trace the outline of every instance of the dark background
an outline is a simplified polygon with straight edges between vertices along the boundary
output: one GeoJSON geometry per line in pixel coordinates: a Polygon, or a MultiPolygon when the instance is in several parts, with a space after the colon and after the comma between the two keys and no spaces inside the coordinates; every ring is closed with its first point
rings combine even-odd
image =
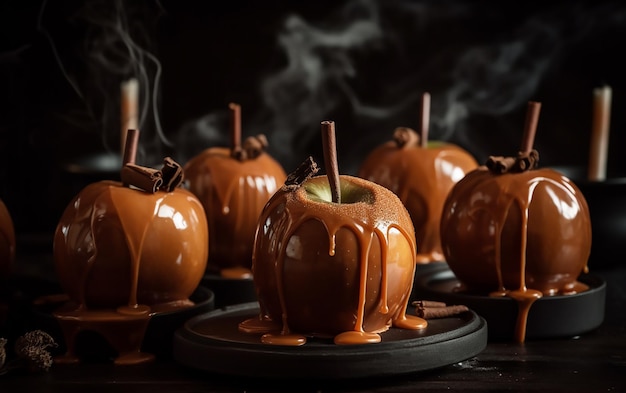
{"type": "Polygon", "coordinates": [[[360,0],[336,1],[234,1],[218,3],[207,1],[108,1],[100,0],[62,1],[4,0],[0,5],[0,196],[12,214],[18,234],[53,231],[65,205],[88,182],[117,176],[117,166],[94,166],[84,159],[119,152],[119,83],[136,76],[141,84],[140,150],[137,160],[140,164],[160,163],[166,154],[183,163],[206,147],[228,144],[228,102],[241,103],[243,135],[267,134],[271,153],[289,172],[310,154],[322,163],[320,121],[335,120],[340,172],[353,175],[366,154],[377,145],[390,139],[395,126],[418,127],[420,95],[427,90],[432,96],[430,137],[460,144],[483,162],[490,155],[514,155],[519,148],[527,103],[531,100],[543,103],[535,143],[543,165],[587,165],[591,122],[592,89],[607,83],[614,91],[608,167],[611,177],[625,167],[624,115],[626,74],[626,3],[619,1],[555,1],[551,2],[360,0]]]}

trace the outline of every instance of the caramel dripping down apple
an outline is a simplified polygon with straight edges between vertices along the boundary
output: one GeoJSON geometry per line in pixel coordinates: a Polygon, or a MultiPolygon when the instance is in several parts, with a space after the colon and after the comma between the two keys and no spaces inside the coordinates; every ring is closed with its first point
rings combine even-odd
{"type": "Polygon", "coordinates": [[[519,342],[525,341],[528,314],[533,303],[543,296],[575,294],[587,290],[588,286],[577,280],[580,274],[587,271],[587,262],[591,247],[591,227],[588,207],[583,195],[574,183],[557,171],[538,168],[539,153],[532,148],[540,107],[539,103],[529,102],[522,146],[516,157],[489,157],[486,164],[467,174],[451,191],[446,200],[441,220],[441,239],[446,260],[461,284],[460,291],[497,297],[507,296],[515,299],[520,308],[513,338],[519,342]]]}
{"type": "Polygon", "coordinates": [[[119,354],[115,360],[115,364],[132,364],[151,361],[155,356],[140,351],[142,341],[150,319],[156,313],[180,310],[195,305],[189,298],[200,282],[205,270],[208,252],[206,220],[202,206],[195,196],[179,186],[183,178],[182,167],[169,158],[165,159],[161,170],[138,166],[133,161],[138,135],[136,130],[128,130],[124,163],[121,170],[122,182],[105,180],[87,185],[68,205],[59,221],[54,237],[53,254],[59,283],[70,300],[53,313],[64,332],[67,353],[56,361],[63,362],[79,362],[75,341],[79,331],[90,330],[100,333],[119,354]]]}
{"type": "Polygon", "coordinates": [[[266,202],[285,180],[287,175],[280,164],[266,152],[268,145],[267,138],[262,134],[246,138],[241,144],[241,109],[238,104],[230,103],[232,147],[213,147],[206,149],[185,164],[184,168],[188,189],[202,202],[209,225],[210,246],[207,271],[229,278],[250,278],[253,241],[258,217],[266,202]]]}
{"type": "MultiPolygon", "coordinates": [[[[339,345],[363,344],[380,342],[380,335],[392,326],[407,329],[421,329],[427,326],[425,319],[405,314],[414,279],[416,250],[413,226],[408,213],[396,195],[386,188],[361,178],[338,174],[335,155],[325,155],[328,175],[316,175],[318,167],[311,157],[289,176],[284,186],[273,195],[260,216],[253,256],[254,281],[260,306],[260,316],[240,322],[239,329],[244,332],[261,335],[261,341],[266,344],[295,346],[305,344],[308,337],[332,338],[339,345]]],[[[334,122],[323,122],[324,141],[334,140],[334,122]]]]}

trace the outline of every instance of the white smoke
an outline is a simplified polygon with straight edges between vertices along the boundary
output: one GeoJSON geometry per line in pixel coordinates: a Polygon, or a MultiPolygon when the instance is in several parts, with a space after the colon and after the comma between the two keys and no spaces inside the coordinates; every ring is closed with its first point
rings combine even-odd
{"type": "Polygon", "coordinates": [[[146,156],[160,150],[161,145],[172,146],[162,128],[160,117],[160,87],[162,70],[160,60],[143,45],[150,45],[152,40],[145,17],[156,12],[158,3],[131,3],[120,0],[92,0],[83,2],[77,10],[68,17],[67,24],[84,35],[78,48],[64,48],[65,53],[60,53],[58,47],[63,43],[61,38],[47,28],[48,24],[59,22],[48,20],[49,7],[54,5],[44,0],[40,9],[37,22],[37,30],[47,39],[57,64],[64,77],[82,103],[82,115],[70,114],[58,114],[79,129],[98,130],[104,149],[116,153],[121,149],[120,138],[121,129],[120,110],[120,85],[131,78],[137,79],[139,87],[138,125],[141,135],[137,154],[140,160],[144,160],[146,156]]]}
{"type": "MultiPolygon", "coordinates": [[[[474,116],[502,117],[525,110],[528,100],[541,100],[535,95],[545,78],[558,69],[566,53],[582,39],[620,24],[626,13],[626,8],[618,3],[592,7],[574,3],[561,2],[520,17],[493,35],[485,25],[485,34],[481,36],[479,23],[472,21],[478,14],[486,25],[506,23],[497,12],[488,9],[478,10],[468,2],[393,1],[353,0],[316,25],[295,14],[286,17],[275,41],[286,59],[281,67],[273,70],[259,84],[261,99],[257,108],[247,111],[252,118],[246,132],[267,134],[273,154],[290,170],[311,153],[318,153],[320,121],[337,120],[337,135],[341,172],[356,173],[359,160],[374,146],[390,139],[395,126],[417,127],[420,95],[428,90],[432,97],[429,138],[457,142],[481,158],[493,153],[483,140],[496,137],[515,145],[520,141],[523,119],[513,128],[504,124],[499,129],[475,131],[470,128],[470,118],[474,116]],[[464,26],[471,31],[481,39],[465,38],[464,26]]],[[[192,121],[179,136],[180,155],[193,154],[185,147],[216,144],[216,139],[199,143],[194,139],[192,121]]],[[[211,133],[214,137],[228,129],[225,125],[213,124],[217,129],[211,133]]]]}

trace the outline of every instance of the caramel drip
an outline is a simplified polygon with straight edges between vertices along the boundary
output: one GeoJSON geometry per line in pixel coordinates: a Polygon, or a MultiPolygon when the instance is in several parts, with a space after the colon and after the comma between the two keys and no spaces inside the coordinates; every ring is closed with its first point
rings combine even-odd
{"type": "MultiPolygon", "coordinates": [[[[336,205],[329,202],[314,202],[307,198],[305,187],[300,187],[295,192],[287,194],[287,200],[283,217],[293,218],[286,221],[283,239],[289,239],[307,221],[316,220],[323,224],[329,243],[328,256],[334,256],[336,249],[336,234],[342,228],[346,228],[355,234],[360,251],[358,292],[358,304],[355,311],[356,319],[353,330],[339,333],[334,338],[335,344],[360,344],[380,342],[381,338],[378,332],[368,332],[364,330],[364,324],[368,282],[369,256],[372,243],[375,237],[380,243],[382,252],[380,264],[382,274],[380,292],[378,296],[379,312],[386,314],[390,312],[388,295],[387,252],[389,248],[389,232],[396,229],[410,245],[412,256],[416,251],[414,237],[404,229],[402,223],[398,224],[384,212],[377,211],[367,202],[343,203],[342,207],[347,211],[338,216],[333,209],[336,205]]],[[[282,311],[281,320],[282,327],[280,331],[269,331],[261,337],[263,343],[286,345],[303,345],[306,341],[301,333],[292,332],[289,326],[289,318],[286,301],[285,284],[289,278],[284,276],[284,262],[286,258],[288,240],[280,245],[275,261],[274,272],[280,307],[282,311]]],[[[394,315],[389,316],[390,324],[409,329],[419,329],[425,327],[426,323],[423,319],[406,315],[409,294],[405,294],[404,304],[399,311],[394,310],[394,315]]],[[[261,319],[244,321],[240,326],[241,331],[252,331],[257,326],[269,323],[261,319]]],[[[272,199],[265,209],[272,210],[277,209],[280,204],[284,203],[281,198],[272,199]]],[[[267,314],[261,301],[261,315],[267,314]]],[[[410,274],[414,274],[415,265],[413,262],[410,274]]],[[[342,181],[346,181],[347,176],[342,176],[342,181]]]]}
{"type": "MultiPolygon", "coordinates": [[[[320,221],[325,226],[330,246],[328,253],[331,257],[335,255],[335,237],[338,230],[343,227],[348,228],[357,235],[360,251],[360,266],[359,299],[357,308],[356,321],[354,328],[358,335],[351,335],[349,339],[341,334],[335,338],[340,342],[356,340],[360,342],[360,337],[367,337],[366,342],[380,341],[380,336],[374,339],[364,334],[363,326],[366,295],[369,252],[373,236],[376,234],[381,241],[381,249],[386,250],[388,246],[387,241],[388,228],[380,227],[382,223],[369,222],[367,219],[359,223],[357,218],[347,219],[336,215],[323,217],[313,209],[301,208],[292,204],[287,209],[287,215],[298,218],[296,222],[291,222],[287,229],[285,238],[289,239],[297,229],[305,222],[312,219],[320,221]]],[[[290,335],[285,295],[283,290],[285,277],[283,277],[286,243],[281,250],[277,260],[275,272],[281,305],[283,312],[281,335],[285,336],[290,335]]],[[[387,288],[386,275],[382,281],[380,298],[381,304],[381,310],[388,310],[386,294],[387,288]]],[[[383,272],[387,271],[386,252],[383,252],[381,266],[383,272]]],[[[262,342],[270,343],[275,341],[266,337],[274,336],[268,333],[262,342]]],[[[408,238],[407,234],[400,228],[396,226],[408,238]]]]}
{"type": "MultiPolygon", "coordinates": [[[[123,209],[118,216],[125,235],[125,240],[130,254],[131,262],[130,271],[131,283],[130,294],[127,308],[120,308],[119,311],[124,313],[136,311],[139,312],[149,312],[149,306],[139,306],[137,294],[142,251],[147,231],[151,221],[144,218],[149,217],[153,217],[158,208],[163,202],[163,198],[158,198],[156,204],[144,203],[146,204],[137,204],[131,209],[123,209]]],[[[125,202],[123,198],[115,193],[110,193],[110,196],[115,206],[123,207],[125,202]]]]}
{"type": "Polygon", "coordinates": [[[61,326],[67,348],[66,353],[55,358],[55,362],[63,364],[80,362],[76,345],[76,336],[82,331],[88,330],[102,335],[118,354],[113,362],[119,365],[129,365],[150,362],[154,360],[156,356],[141,351],[142,342],[152,314],[143,314],[129,315],[110,310],[94,310],[86,311],[73,308],[63,307],[53,313],[61,326]]]}

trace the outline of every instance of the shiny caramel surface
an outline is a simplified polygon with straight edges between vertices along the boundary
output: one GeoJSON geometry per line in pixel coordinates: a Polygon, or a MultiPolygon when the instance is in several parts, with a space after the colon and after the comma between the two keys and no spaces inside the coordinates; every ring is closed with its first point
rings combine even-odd
{"type": "Polygon", "coordinates": [[[464,177],[466,173],[478,167],[476,160],[466,151],[458,146],[449,143],[431,142],[426,149],[418,145],[399,147],[393,140],[375,148],[366,158],[359,169],[358,176],[375,182],[393,191],[405,205],[411,216],[416,231],[417,251],[417,263],[425,263],[444,260],[439,234],[440,219],[445,198],[454,184],[464,177]]]}
{"type": "Polygon", "coordinates": [[[205,210],[209,227],[210,244],[208,270],[218,272],[224,270],[224,275],[231,277],[239,272],[243,279],[250,274],[252,250],[258,217],[267,201],[286,179],[286,173],[277,161],[264,152],[255,158],[241,161],[231,157],[231,150],[227,148],[211,147],[189,161],[184,167],[188,188],[201,202],[205,210]]]}
{"type": "Polygon", "coordinates": [[[172,192],[149,193],[123,186],[120,182],[102,181],[87,186],[70,202],[59,221],[54,238],[54,260],[59,281],[64,291],[79,305],[89,308],[115,308],[121,306],[152,305],[187,299],[197,287],[204,273],[208,251],[208,236],[206,219],[203,208],[195,196],[185,189],[178,188],[172,192]]]}
{"type": "Polygon", "coordinates": [[[586,285],[576,281],[580,274],[586,270],[591,247],[591,228],[588,206],[580,190],[567,178],[558,172],[550,169],[539,169],[518,173],[493,174],[483,166],[469,173],[453,188],[446,201],[441,222],[441,237],[446,261],[463,286],[462,290],[494,296],[509,296],[519,301],[520,309],[517,339],[523,342],[525,321],[529,308],[535,300],[543,296],[573,294],[587,289],[586,285]]]}
{"type": "Polygon", "coordinates": [[[262,337],[263,343],[281,345],[302,345],[308,336],[333,337],[336,344],[359,344],[380,342],[379,333],[386,331],[392,325],[410,329],[419,329],[426,326],[426,320],[405,315],[415,271],[415,241],[412,223],[406,210],[397,196],[385,188],[360,178],[341,175],[342,203],[338,204],[313,198],[307,189],[329,188],[326,176],[318,176],[310,179],[294,191],[281,189],[270,200],[260,217],[253,258],[253,272],[261,309],[260,317],[245,321],[240,326],[241,330],[255,333],[266,332],[262,337]]]}

